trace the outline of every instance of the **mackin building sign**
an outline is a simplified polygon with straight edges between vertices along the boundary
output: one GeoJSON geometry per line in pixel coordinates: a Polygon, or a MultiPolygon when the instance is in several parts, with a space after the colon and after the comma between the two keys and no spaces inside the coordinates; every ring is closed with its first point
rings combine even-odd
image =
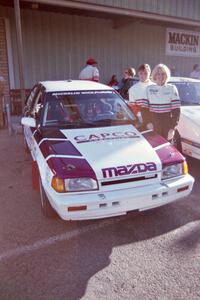
{"type": "Polygon", "coordinates": [[[179,56],[200,57],[200,32],[190,31],[181,30],[177,29],[167,28],[166,33],[166,55],[179,56]]]}

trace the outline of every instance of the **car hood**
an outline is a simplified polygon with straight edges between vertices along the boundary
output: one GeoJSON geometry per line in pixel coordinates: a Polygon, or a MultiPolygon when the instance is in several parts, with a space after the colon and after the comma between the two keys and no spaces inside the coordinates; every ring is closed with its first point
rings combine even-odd
{"type": "MultiPolygon", "coordinates": [[[[117,175],[107,169],[113,168],[121,168],[121,172],[120,175],[129,175],[124,171],[127,166],[131,166],[136,164],[140,164],[140,166],[135,168],[135,173],[144,173],[148,171],[146,167],[150,163],[156,167],[152,167],[152,171],[160,171],[162,167],[162,164],[160,159],[151,145],[135,127],[131,125],[119,126],[81,129],[65,130],[61,130],[62,133],[66,138],[75,148],[77,152],[84,158],[94,171],[98,179],[115,176],[117,175]]],[[[80,156],[78,158],[80,163],[81,161],[80,156]]]]}
{"type": "Polygon", "coordinates": [[[190,119],[192,122],[198,126],[200,126],[200,106],[189,106],[185,107],[181,107],[181,114],[182,114],[186,117],[190,119]]]}

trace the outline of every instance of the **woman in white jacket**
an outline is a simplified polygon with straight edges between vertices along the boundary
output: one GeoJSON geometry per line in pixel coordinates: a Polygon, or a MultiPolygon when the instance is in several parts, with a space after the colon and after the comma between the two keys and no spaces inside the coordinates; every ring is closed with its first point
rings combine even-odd
{"type": "Polygon", "coordinates": [[[170,70],[166,65],[162,64],[158,64],[152,72],[152,79],[155,83],[155,84],[147,87],[147,103],[149,110],[151,118],[149,124],[147,124],[147,128],[153,128],[156,132],[170,141],[173,137],[175,132],[175,128],[178,123],[180,115],[180,101],[178,91],[175,85],[167,84],[170,77],[170,70]]]}

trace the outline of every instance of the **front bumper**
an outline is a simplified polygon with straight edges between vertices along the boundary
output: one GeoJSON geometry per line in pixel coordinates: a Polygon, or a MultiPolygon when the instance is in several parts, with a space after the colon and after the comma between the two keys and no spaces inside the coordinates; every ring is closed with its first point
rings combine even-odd
{"type": "Polygon", "coordinates": [[[130,211],[135,210],[142,211],[161,206],[188,196],[192,190],[194,178],[188,174],[179,178],[171,179],[164,182],[166,183],[158,183],[141,187],[129,188],[117,190],[109,191],[101,193],[101,191],[96,191],[93,193],[59,194],[53,191],[46,191],[47,195],[52,206],[63,220],[80,220],[104,218],[109,217],[123,215],[130,211]],[[80,207],[82,206],[86,206],[86,210],[74,211],[68,211],[68,207],[80,207]]]}

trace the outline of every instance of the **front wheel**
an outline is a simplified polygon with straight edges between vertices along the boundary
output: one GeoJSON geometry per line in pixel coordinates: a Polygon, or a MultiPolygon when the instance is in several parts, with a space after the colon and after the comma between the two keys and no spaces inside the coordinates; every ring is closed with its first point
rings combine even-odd
{"type": "Polygon", "coordinates": [[[182,150],[181,137],[177,129],[176,131],[175,129],[175,133],[173,138],[171,142],[171,143],[178,151],[182,153],[182,150]]]}
{"type": "Polygon", "coordinates": [[[41,209],[44,216],[48,218],[56,218],[57,216],[56,212],[55,211],[52,207],[49,201],[42,185],[41,178],[39,181],[40,197],[41,209]]]}

